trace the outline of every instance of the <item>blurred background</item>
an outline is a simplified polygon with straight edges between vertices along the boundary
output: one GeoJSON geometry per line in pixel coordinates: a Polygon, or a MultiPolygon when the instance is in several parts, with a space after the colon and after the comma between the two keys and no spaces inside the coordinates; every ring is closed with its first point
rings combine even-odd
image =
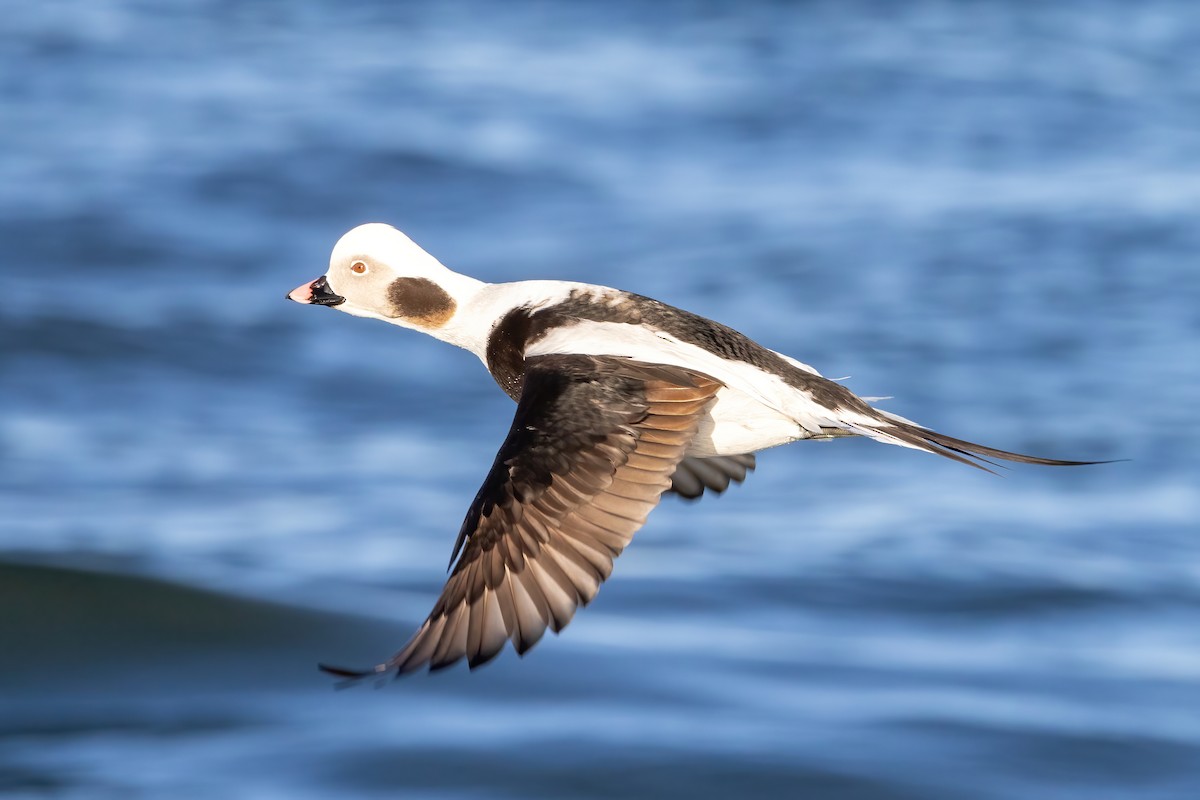
{"type": "Polygon", "coordinates": [[[6,5],[0,39],[0,793],[17,797],[451,797],[1190,798],[1200,796],[1200,234],[1200,8],[1189,2],[636,3],[397,3],[84,0],[6,5]],[[665,500],[593,605],[525,658],[337,693],[314,664],[372,665],[401,644],[433,605],[457,527],[509,424],[513,407],[471,355],[410,332],[284,301],[284,292],[323,273],[335,239],[363,221],[393,222],[451,267],[490,281],[554,277],[622,286],[724,321],[866,394],[895,396],[884,407],[959,437],[1052,457],[1130,460],[1081,470],[1015,468],[999,478],[910,451],[852,440],[767,451],[747,485],[695,504],[665,500]]]}

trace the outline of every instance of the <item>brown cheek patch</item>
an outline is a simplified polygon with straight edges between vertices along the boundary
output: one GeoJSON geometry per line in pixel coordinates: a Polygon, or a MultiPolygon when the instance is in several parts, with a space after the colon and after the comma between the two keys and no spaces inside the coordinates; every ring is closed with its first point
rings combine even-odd
{"type": "Polygon", "coordinates": [[[396,279],[389,285],[387,293],[393,311],[393,315],[426,327],[439,327],[448,322],[455,312],[456,304],[452,297],[439,286],[428,279],[410,277],[396,279]]]}

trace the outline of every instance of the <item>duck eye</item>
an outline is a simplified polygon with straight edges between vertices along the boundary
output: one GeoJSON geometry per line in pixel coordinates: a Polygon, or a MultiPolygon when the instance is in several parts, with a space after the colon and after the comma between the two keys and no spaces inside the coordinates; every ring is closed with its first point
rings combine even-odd
{"type": "Polygon", "coordinates": [[[367,265],[362,261],[354,261],[350,267],[351,272],[360,275],[366,274],[368,271],[367,265]]]}

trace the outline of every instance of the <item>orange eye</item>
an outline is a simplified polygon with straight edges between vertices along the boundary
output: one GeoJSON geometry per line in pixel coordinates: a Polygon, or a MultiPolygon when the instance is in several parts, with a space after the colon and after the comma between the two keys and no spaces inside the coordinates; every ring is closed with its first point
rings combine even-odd
{"type": "Polygon", "coordinates": [[[360,275],[365,274],[368,270],[367,265],[361,261],[356,261],[351,265],[350,270],[354,273],[360,275]]]}

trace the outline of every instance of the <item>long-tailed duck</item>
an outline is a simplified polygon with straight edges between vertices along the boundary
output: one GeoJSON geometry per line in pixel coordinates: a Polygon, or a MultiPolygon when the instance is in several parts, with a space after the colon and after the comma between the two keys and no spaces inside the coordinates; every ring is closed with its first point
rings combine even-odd
{"type": "Polygon", "coordinates": [[[1005,451],[946,436],[878,408],[809,366],[760,345],[727,326],[643,296],[600,286],[551,280],[490,284],[453,272],[389,224],[365,224],[346,233],[334,247],[327,274],[288,293],[287,298],[415,329],[478,355],[502,389],[518,403],[512,426],[460,529],[451,559],[452,572],[433,610],[411,639],[392,657],[367,672],[321,667],[344,677],[444,668],[466,657],[471,669],[490,661],[510,639],[522,655],[550,629],[557,632],[569,623],[577,607],[592,600],[621,552],[666,491],[692,498],[744,480],[758,450],[800,440],[855,435],[933,453],[974,466],[986,458],[1055,466],[1095,463],[1042,458],[1005,451]]]}

